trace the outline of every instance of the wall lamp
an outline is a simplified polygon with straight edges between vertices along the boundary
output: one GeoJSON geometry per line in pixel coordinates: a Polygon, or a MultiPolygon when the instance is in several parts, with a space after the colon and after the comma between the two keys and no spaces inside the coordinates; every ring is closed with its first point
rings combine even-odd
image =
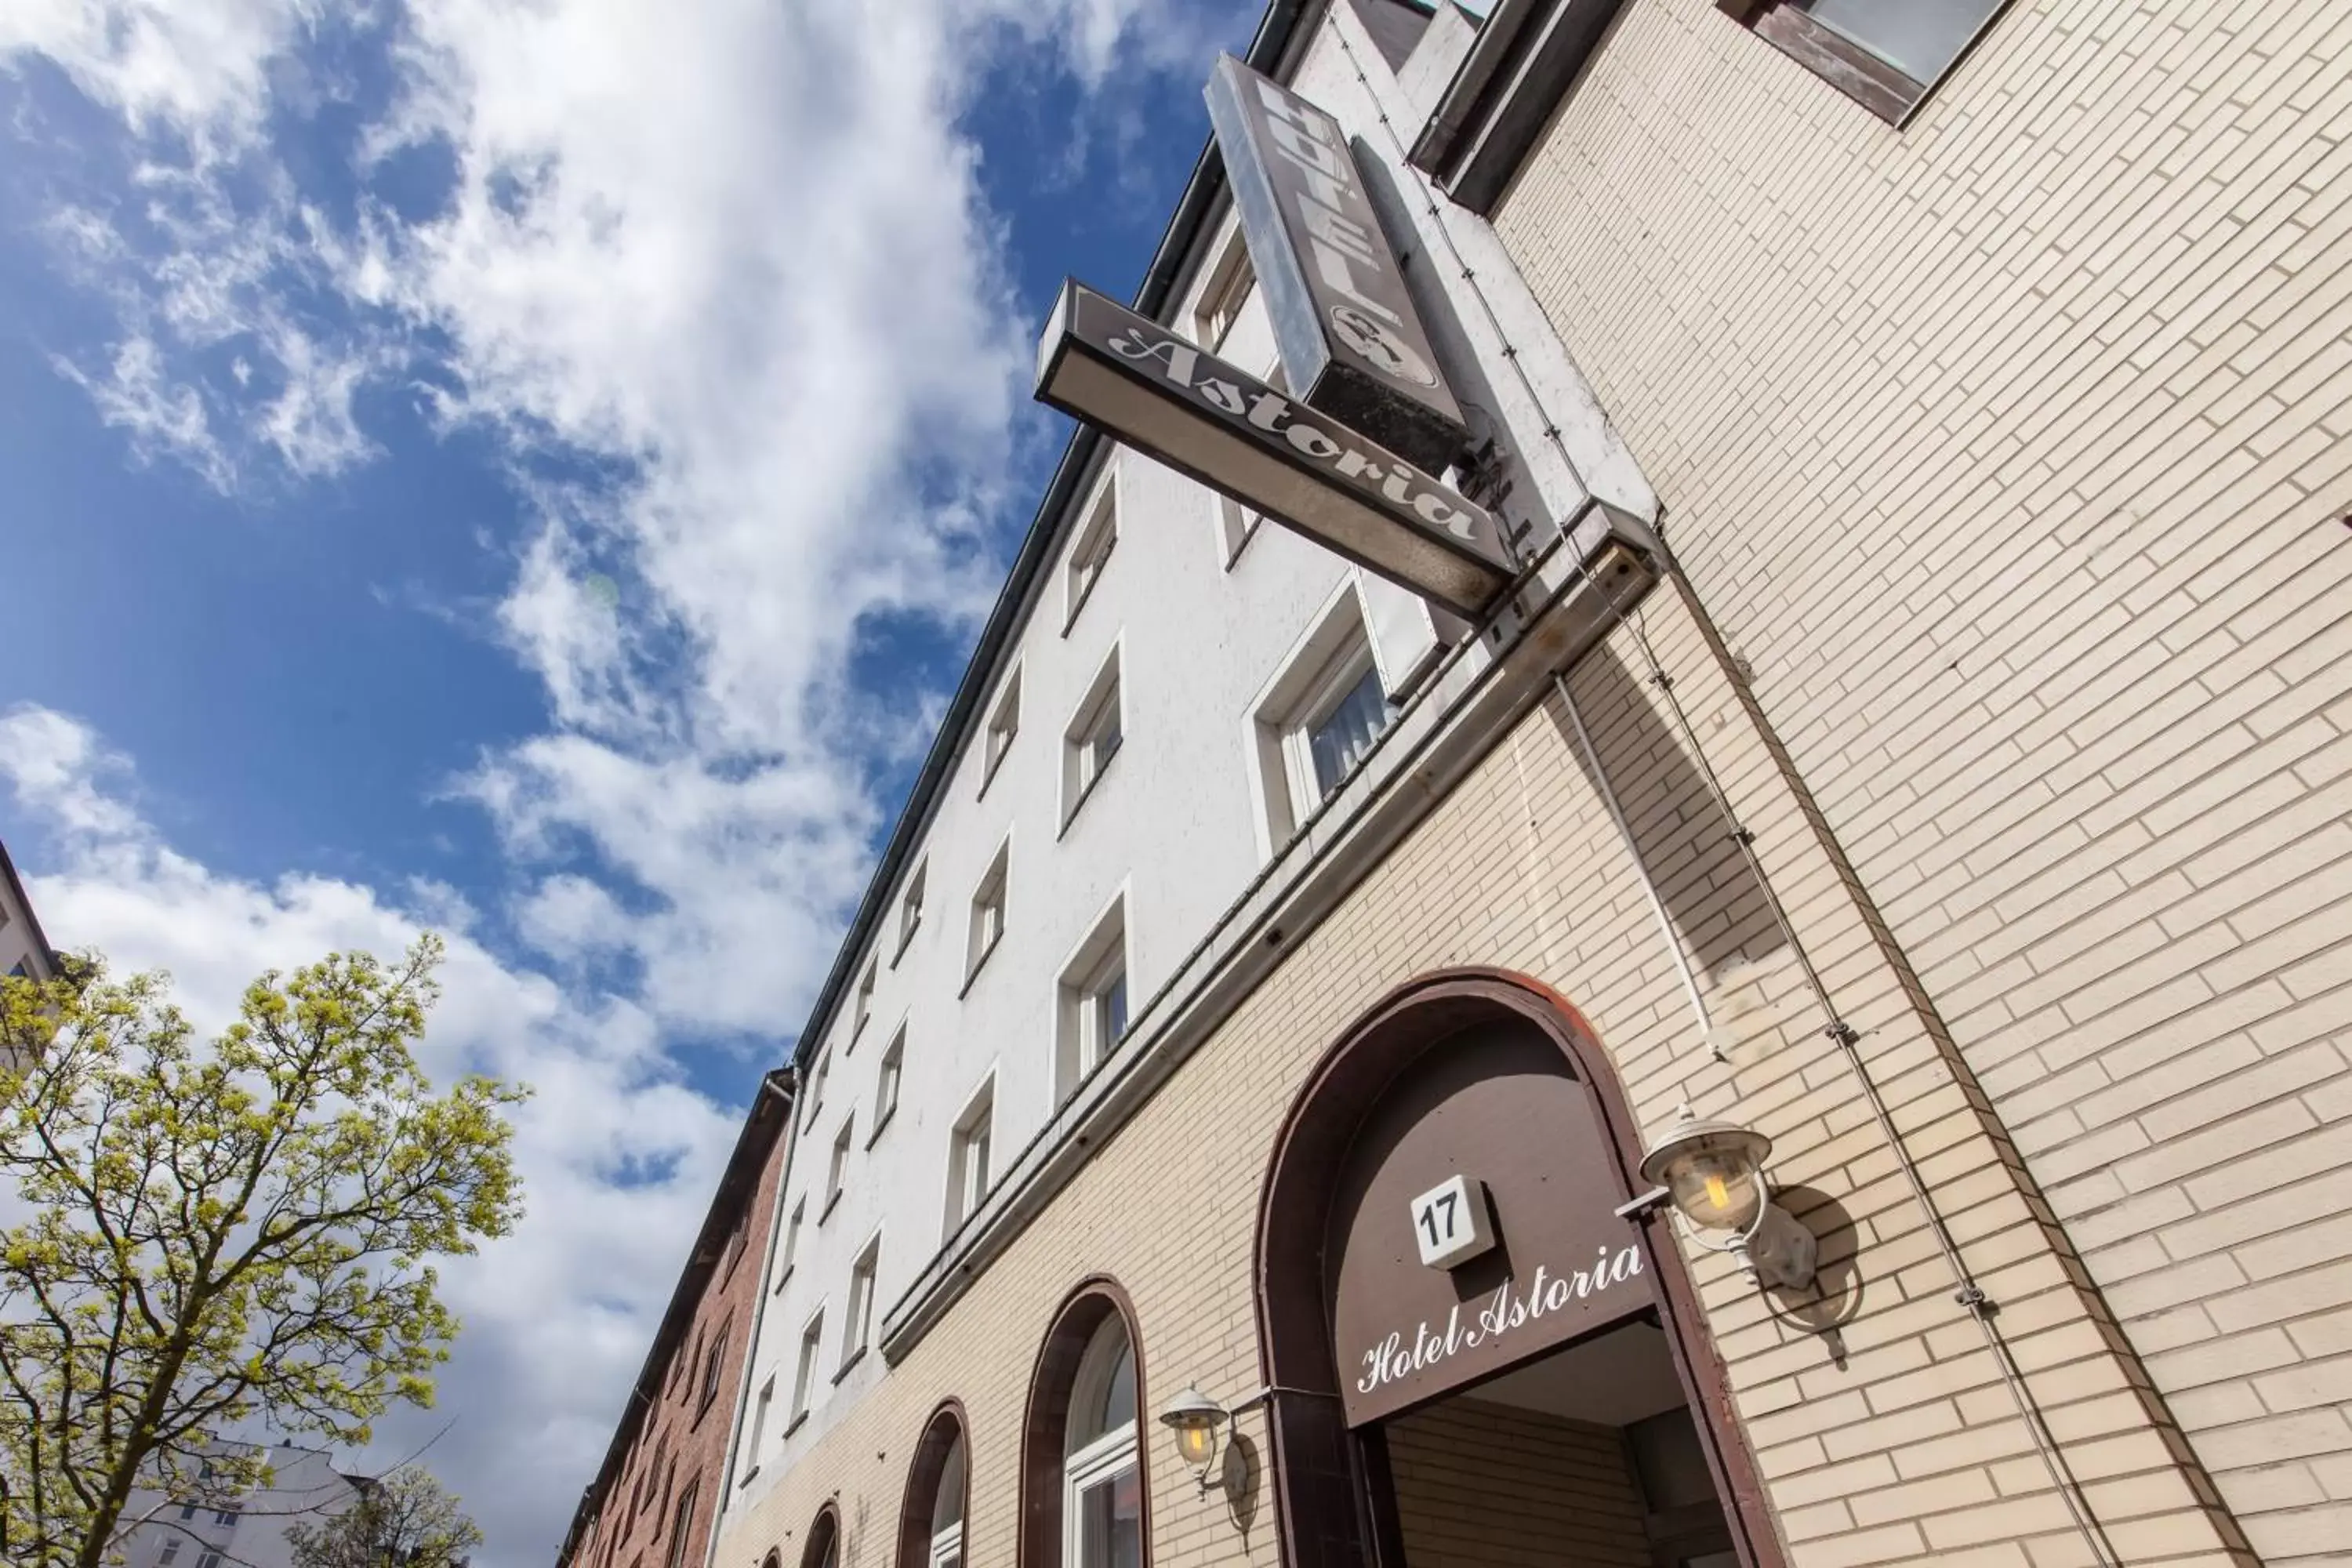
{"type": "Polygon", "coordinates": [[[1654,1142],[1640,1164],[1641,1174],[1654,1188],[1617,1211],[1630,1216],[1665,1203],[1671,1205],[1698,1245],[1735,1257],[1753,1280],[1780,1289],[1803,1289],[1813,1282],[1818,1242],[1810,1230],[1773,1203],[1763,1167],[1773,1145],[1766,1135],[1734,1121],[1696,1118],[1685,1103],[1675,1124],[1654,1142]]]}
{"type": "Polygon", "coordinates": [[[1174,1434],[1180,1457],[1195,1471],[1202,1495],[1207,1494],[1216,1462],[1222,1431],[1233,1417],[1267,1402],[1275,1391],[1270,1387],[1262,1389],[1229,1410],[1192,1385],[1175,1394],[1160,1414],[1159,1420],[1174,1434]]]}

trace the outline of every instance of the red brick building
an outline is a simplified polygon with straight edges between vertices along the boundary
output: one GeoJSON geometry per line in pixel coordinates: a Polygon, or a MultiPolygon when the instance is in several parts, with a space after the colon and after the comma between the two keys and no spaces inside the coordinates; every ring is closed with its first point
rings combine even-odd
{"type": "Polygon", "coordinates": [[[725,1486],[730,1436],[742,1394],[746,1347],[754,1331],[762,1260],[751,1246],[768,1235],[791,1142],[793,1089],[788,1071],[766,1073],[597,1474],[581,1500],[558,1557],[557,1568],[699,1568],[707,1558],[710,1531],[725,1486]]]}

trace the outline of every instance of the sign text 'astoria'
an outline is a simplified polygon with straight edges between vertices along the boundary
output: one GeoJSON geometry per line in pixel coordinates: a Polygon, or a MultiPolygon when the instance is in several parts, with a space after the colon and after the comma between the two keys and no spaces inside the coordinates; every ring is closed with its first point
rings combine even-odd
{"type": "Polygon", "coordinates": [[[1207,90],[1213,124],[1259,286],[1264,293],[1288,380],[1307,401],[1427,468],[1442,471],[1461,450],[1466,437],[1461,411],[1438,372],[1430,340],[1405,286],[1403,271],[1370,199],[1360,161],[1331,116],[1229,55],[1220,58],[1207,90]]]}
{"type": "Polygon", "coordinates": [[[1328,414],[1305,406],[1093,289],[1067,280],[1040,343],[1036,396],[1049,405],[1099,427],[1240,503],[1283,523],[1423,596],[1473,619],[1507,588],[1516,571],[1494,517],[1445,485],[1328,414]]]}
{"type": "Polygon", "coordinates": [[[1507,1276],[1465,1325],[1462,1306],[1453,1306],[1443,1327],[1435,1330],[1425,1319],[1417,1325],[1410,1345],[1398,1329],[1361,1352],[1356,1393],[1369,1395],[1384,1385],[1441,1364],[1459,1353],[1505,1338],[1515,1331],[1643,1273],[1639,1249],[1626,1245],[1612,1252],[1603,1246],[1590,1268],[1550,1273],[1541,1265],[1524,1288],[1507,1276]]]}

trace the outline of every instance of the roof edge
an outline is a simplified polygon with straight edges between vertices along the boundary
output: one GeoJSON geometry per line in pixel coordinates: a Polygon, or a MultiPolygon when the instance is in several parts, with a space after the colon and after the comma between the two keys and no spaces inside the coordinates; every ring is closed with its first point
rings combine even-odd
{"type": "Polygon", "coordinates": [[[0,841],[0,879],[4,879],[9,893],[22,911],[41,964],[53,973],[58,970],[57,950],[50,945],[35,908],[6,850],[5,841],[0,841]]]}

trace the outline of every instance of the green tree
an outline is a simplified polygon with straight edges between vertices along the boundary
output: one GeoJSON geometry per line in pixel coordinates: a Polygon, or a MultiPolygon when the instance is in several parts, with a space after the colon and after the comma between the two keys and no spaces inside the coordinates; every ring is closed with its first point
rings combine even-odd
{"type": "Polygon", "coordinates": [[[481,1239],[507,1235],[521,1214],[506,1113],[527,1090],[473,1076],[437,1094],[415,1062],[443,945],[426,935],[393,967],[364,954],[334,954],[288,977],[266,973],[245,992],[237,1022],[201,1045],[156,974],[113,984],[94,961],[75,980],[0,987],[0,1168],[16,1193],[0,1192],[0,1558],[23,1568],[101,1568],[119,1539],[135,1484],[181,1498],[225,1499],[258,1480],[257,1458],[226,1458],[210,1441],[257,1417],[279,1431],[357,1446],[394,1401],[425,1405],[458,1322],[439,1300],[433,1259],[473,1253],[481,1239]]]}
{"type": "Polygon", "coordinates": [[[430,1474],[411,1466],[363,1485],[362,1496],[352,1509],[320,1525],[297,1524],[286,1532],[295,1568],[462,1568],[483,1537],[452,1496],[430,1474]]]}

